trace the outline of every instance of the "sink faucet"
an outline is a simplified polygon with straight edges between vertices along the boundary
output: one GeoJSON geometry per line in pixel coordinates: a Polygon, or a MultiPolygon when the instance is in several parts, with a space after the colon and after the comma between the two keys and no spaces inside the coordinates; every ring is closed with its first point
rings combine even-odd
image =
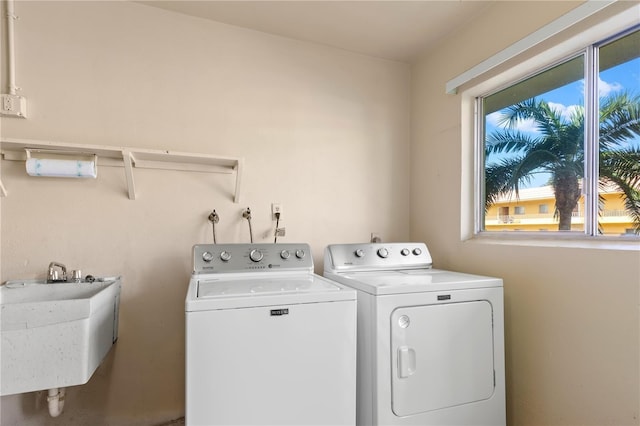
{"type": "Polygon", "coordinates": [[[48,268],[47,283],[64,282],[68,281],[67,280],[67,271],[65,265],[57,262],[51,262],[48,268]],[[57,273],[59,272],[56,268],[60,268],[61,276],[57,273]]]}

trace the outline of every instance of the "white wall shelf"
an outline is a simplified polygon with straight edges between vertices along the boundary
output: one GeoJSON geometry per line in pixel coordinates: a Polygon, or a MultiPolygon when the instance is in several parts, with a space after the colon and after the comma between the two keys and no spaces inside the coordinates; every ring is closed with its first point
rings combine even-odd
{"type": "MultiPolygon", "coordinates": [[[[133,168],[146,168],[211,173],[235,174],[234,202],[238,204],[240,197],[240,188],[243,162],[242,158],[216,156],[205,154],[187,153],[171,151],[95,145],[75,144],[49,141],[2,138],[0,142],[0,147],[3,159],[25,161],[27,157],[26,150],[41,151],[57,155],[97,155],[99,165],[124,167],[129,197],[132,201],[136,199],[136,193],[133,172],[133,168]]],[[[3,197],[8,194],[0,179],[0,191],[3,197]]]]}

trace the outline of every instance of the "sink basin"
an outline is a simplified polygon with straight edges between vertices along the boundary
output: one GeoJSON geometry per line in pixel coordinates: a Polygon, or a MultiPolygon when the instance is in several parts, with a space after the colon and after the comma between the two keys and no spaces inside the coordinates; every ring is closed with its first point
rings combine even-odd
{"type": "Polygon", "coordinates": [[[48,284],[37,280],[9,281],[0,288],[1,367],[0,396],[83,384],[87,382],[117,339],[119,302],[121,283],[120,277],[113,277],[93,282],[48,284]]]}

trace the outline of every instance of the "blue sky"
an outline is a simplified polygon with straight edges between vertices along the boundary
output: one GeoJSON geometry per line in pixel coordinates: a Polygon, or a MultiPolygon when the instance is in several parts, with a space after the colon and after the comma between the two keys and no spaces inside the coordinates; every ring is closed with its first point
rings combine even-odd
{"type": "MultiPolygon", "coordinates": [[[[626,90],[636,94],[640,94],[640,57],[609,69],[600,73],[599,86],[599,93],[601,97],[618,92],[626,90]]],[[[577,106],[583,105],[584,93],[584,82],[580,80],[543,94],[537,97],[544,99],[564,116],[568,117],[577,106]]],[[[501,115],[499,111],[486,116],[486,131],[488,135],[501,127],[498,123],[501,115]]],[[[529,135],[534,136],[538,134],[532,121],[524,120],[518,123],[517,129],[529,135]]],[[[548,175],[539,174],[525,187],[535,187],[545,185],[548,179],[548,175]]],[[[629,142],[636,146],[640,146],[640,137],[629,142]]],[[[505,158],[497,155],[492,158],[505,158]]],[[[493,161],[489,157],[489,162],[493,161]]]]}

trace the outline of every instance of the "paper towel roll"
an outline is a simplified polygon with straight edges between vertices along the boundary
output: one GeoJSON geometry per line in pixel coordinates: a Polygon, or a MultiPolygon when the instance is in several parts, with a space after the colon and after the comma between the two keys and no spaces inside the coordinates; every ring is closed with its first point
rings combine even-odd
{"type": "Polygon", "coordinates": [[[94,161],[65,160],[51,159],[44,159],[30,158],[26,160],[26,170],[29,175],[34,176],[64,177],[79,178],[97,178],[97,169],[94,161]]]}

